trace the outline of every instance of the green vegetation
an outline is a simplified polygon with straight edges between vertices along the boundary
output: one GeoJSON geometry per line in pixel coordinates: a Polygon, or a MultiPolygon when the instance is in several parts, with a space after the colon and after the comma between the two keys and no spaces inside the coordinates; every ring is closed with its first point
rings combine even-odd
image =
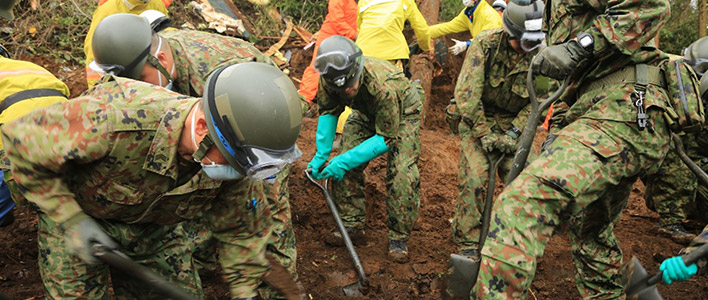
{"type": "Polygon", "coordinates": [[[681,54],[682,50],[698,38],[698,11],[696,7],[691,5],[691,0],[670,0],[671,8],[671,16],[666,25],[660,30],[660,41],[659,45],[662,50],[669,53],[677,54],[681,54]]]}

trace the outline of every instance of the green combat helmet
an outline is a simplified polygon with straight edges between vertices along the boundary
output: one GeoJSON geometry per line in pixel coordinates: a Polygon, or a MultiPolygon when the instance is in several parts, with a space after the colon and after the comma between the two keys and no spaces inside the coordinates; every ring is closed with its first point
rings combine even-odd
{"type": "Polygon", "coordinates": [[[683,54],[687,63],[692,66],[694,71],[701,78],[708,68],[708,37],[703,37],[694,42],[684,49],[683,54]]]}
{"type": "MultiPolygon", "coordinates": [[[[271,178],[302,155],[295,143],[301,128],[302,112],[298,93],[291,80],[277,68],[268,64],[255,62],[249,62],[222,67],[212,72],[207,79],[203,100],[204,111],[209,132],[208,136],[228,162],[236,171],[255,180],[271,178]]],[[[203,141],[200,150],[206,150],[210,146],[203,141]]],[[[195,153],[194,158],[201,160],[195,153]]]]}
{"type": "Polygon", "coordinates": [[[545,34],[542,30],[542,20],[544,12],[544,2],[539,0],[527,5],[520,5],[513,2],[509,3],[504,11],[502,18],[504,29],[512,38],[519,40],[521,48],[527,52],[532,51],[541,46],[545,38],[545,34]]]}
{"type": "Polygon", "coordinates": [[[147,19],[143,17],[127,13],[119,13],[104,18],[97,26],[94,32],[92,47],[96,63],[105,73],[109,73],[123,77],[135,79],[139,79],[151,47],[152,39],[152,31],[149,23],[147,19]]]}
{"type": "Polygon", "coordinates": [[[0,0],[0,17],[2,17],[6,19],[11,21],[14,20],[14,15],[12,11],[13,8],[17,1],[18,0],[0,0]]]}
{"type": "Polygon", "coordinates": [[[328,88],[340,91],[352,86],[359,78],[363,69],[363,54],[359,47],[351,40],[341,35],[334,35],[326,39],[320,44],[317,55],[314,62],[314,68],[322,77],[328,88]]]}

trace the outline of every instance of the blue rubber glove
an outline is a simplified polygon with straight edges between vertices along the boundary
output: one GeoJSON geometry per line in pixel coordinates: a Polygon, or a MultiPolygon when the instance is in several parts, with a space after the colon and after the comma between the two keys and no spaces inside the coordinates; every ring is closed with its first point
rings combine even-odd
{"type": "Polygon", "coordinates": [[[384,138],[379,135],[374,135],[357,146],[342,154],[331,159],[327,167],[322,171],[321,178],[327,178],[332,177],[337,181],[341,181],[346,172],[356,167],[373,159],[389,150],[384,141],[384,138]]]}
{"type": "Polygon", "coordinates": [[[662,278],[666,284],[670,284],[676,281],[683,281],[688,279],[697,273],[697,266],[695,263],[688,266],[685,265],[681,256],[676,256],[665,260],[660,266],[660,270],[663,271],[662,278]]]}
{"type": "Polygon", "coordinates": [[[307,169],[312,169],[312,174],[315,179],[320,179],[320,170],[327,160],[331,152],[336,133],[336,129],[338,118],[339,117],[331,114],[326,114],[319,116],[316,134],[316,146],[317,150],[315,155],[309,163],[307,169]]]}

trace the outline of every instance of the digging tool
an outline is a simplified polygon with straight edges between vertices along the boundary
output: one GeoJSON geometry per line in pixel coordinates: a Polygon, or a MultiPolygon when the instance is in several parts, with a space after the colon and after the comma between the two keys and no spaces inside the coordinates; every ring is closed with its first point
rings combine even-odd
{"type": "MultiPolygon", "coordinates": [[[[475,285],[479,271],[481,261],[481,257],[475,260],[462,255],[455,254],[451,254],[448,267],[447,292],[451,295],[458,297],[468,298],[472,287],[475,285]]],[[[494,191],[496,183],[496,173],[499,164],[503,159],[505,155],[501,154],[497,160],[492,160],[491,154],[487,154],[487,158],[489,163],[487,192],[482,221],[482,226],[479,239],[479,249],[481,250],[487,237],[494,198],[494,191]]]]}
{"type": "Polygon", "coordinates": [[[677,153],[680,158],[691,170],[701,182],[703,184],[708,187],[708,175],[692,160],[687,156],[683,150],[683,145],[681,140],[679,136],[671,132],[671,137],[674,143],[674,149],[677,153]]]}
{"type": "MultiPolygon", "coordinates": [[[[621,267],[622,280],[628,300],[663,300],[655,285],[662,279],[663,270],[650,276],[646,271],[636,257],[633,258],[621,267]]],[[[682,257],[683,261],[687,266],[697,262],[701,258],[708,256],[708,243],[682,257]]]]}
{"type": "Polygon", "coordinates": [[[524,168],[529,153],[537,130],[537,126],[540,120],[543,111],[547,108],[564,92],[568,85],[568,80],[565,81],[560,88],[556,91],[548,98],[539,104],[535,92],[535,76],[530,68],[527,73],[527,88],[532,109],[524,129],[520,137],[517,150],[515,154],[512,166],[505,181],[505,185],[507,185],[517,177],[524,168]]]}
{"type": "Polygon", "coordinates": [[[311,176],[309,168],[305,173],[308,179],[315,185],[321,189],[332,214],[339,231],[344,241],[346,247],[353,261],[356,270],[359,276],[359,280],[342,288],[346,296],[362,296],[361,289],[364,285],[366,278],[363,268],[349,235],[339,215],[333,200],[327,189],[329,179],[325,179],[324,186],[320,184],[315,180],[311,176]]]}
{"type": "Polygon", "coordinates": [[[153,287],[172,299],[185,300],[196,300],[197,298],[178,287],[167,281],[159,275],[132,260],[127,256],[119,251],[110,249],[101,244],[96,243],[93,244],[91,249],[94,256],[114,267],[126,273],[131,275],[153,287]]]}

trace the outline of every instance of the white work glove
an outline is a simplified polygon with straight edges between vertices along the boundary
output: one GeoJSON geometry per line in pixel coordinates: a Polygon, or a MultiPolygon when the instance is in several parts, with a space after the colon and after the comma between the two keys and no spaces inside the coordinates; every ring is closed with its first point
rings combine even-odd
{"type": "Polygon", "coordinates": [[[467,48],[468,46],[467,42],[469,41],[462,41],[454,39],[452,39],[455,43],[455,45],[451,46],[449,49],[453,55],[457,55],[464,52],[467,48]]]}

